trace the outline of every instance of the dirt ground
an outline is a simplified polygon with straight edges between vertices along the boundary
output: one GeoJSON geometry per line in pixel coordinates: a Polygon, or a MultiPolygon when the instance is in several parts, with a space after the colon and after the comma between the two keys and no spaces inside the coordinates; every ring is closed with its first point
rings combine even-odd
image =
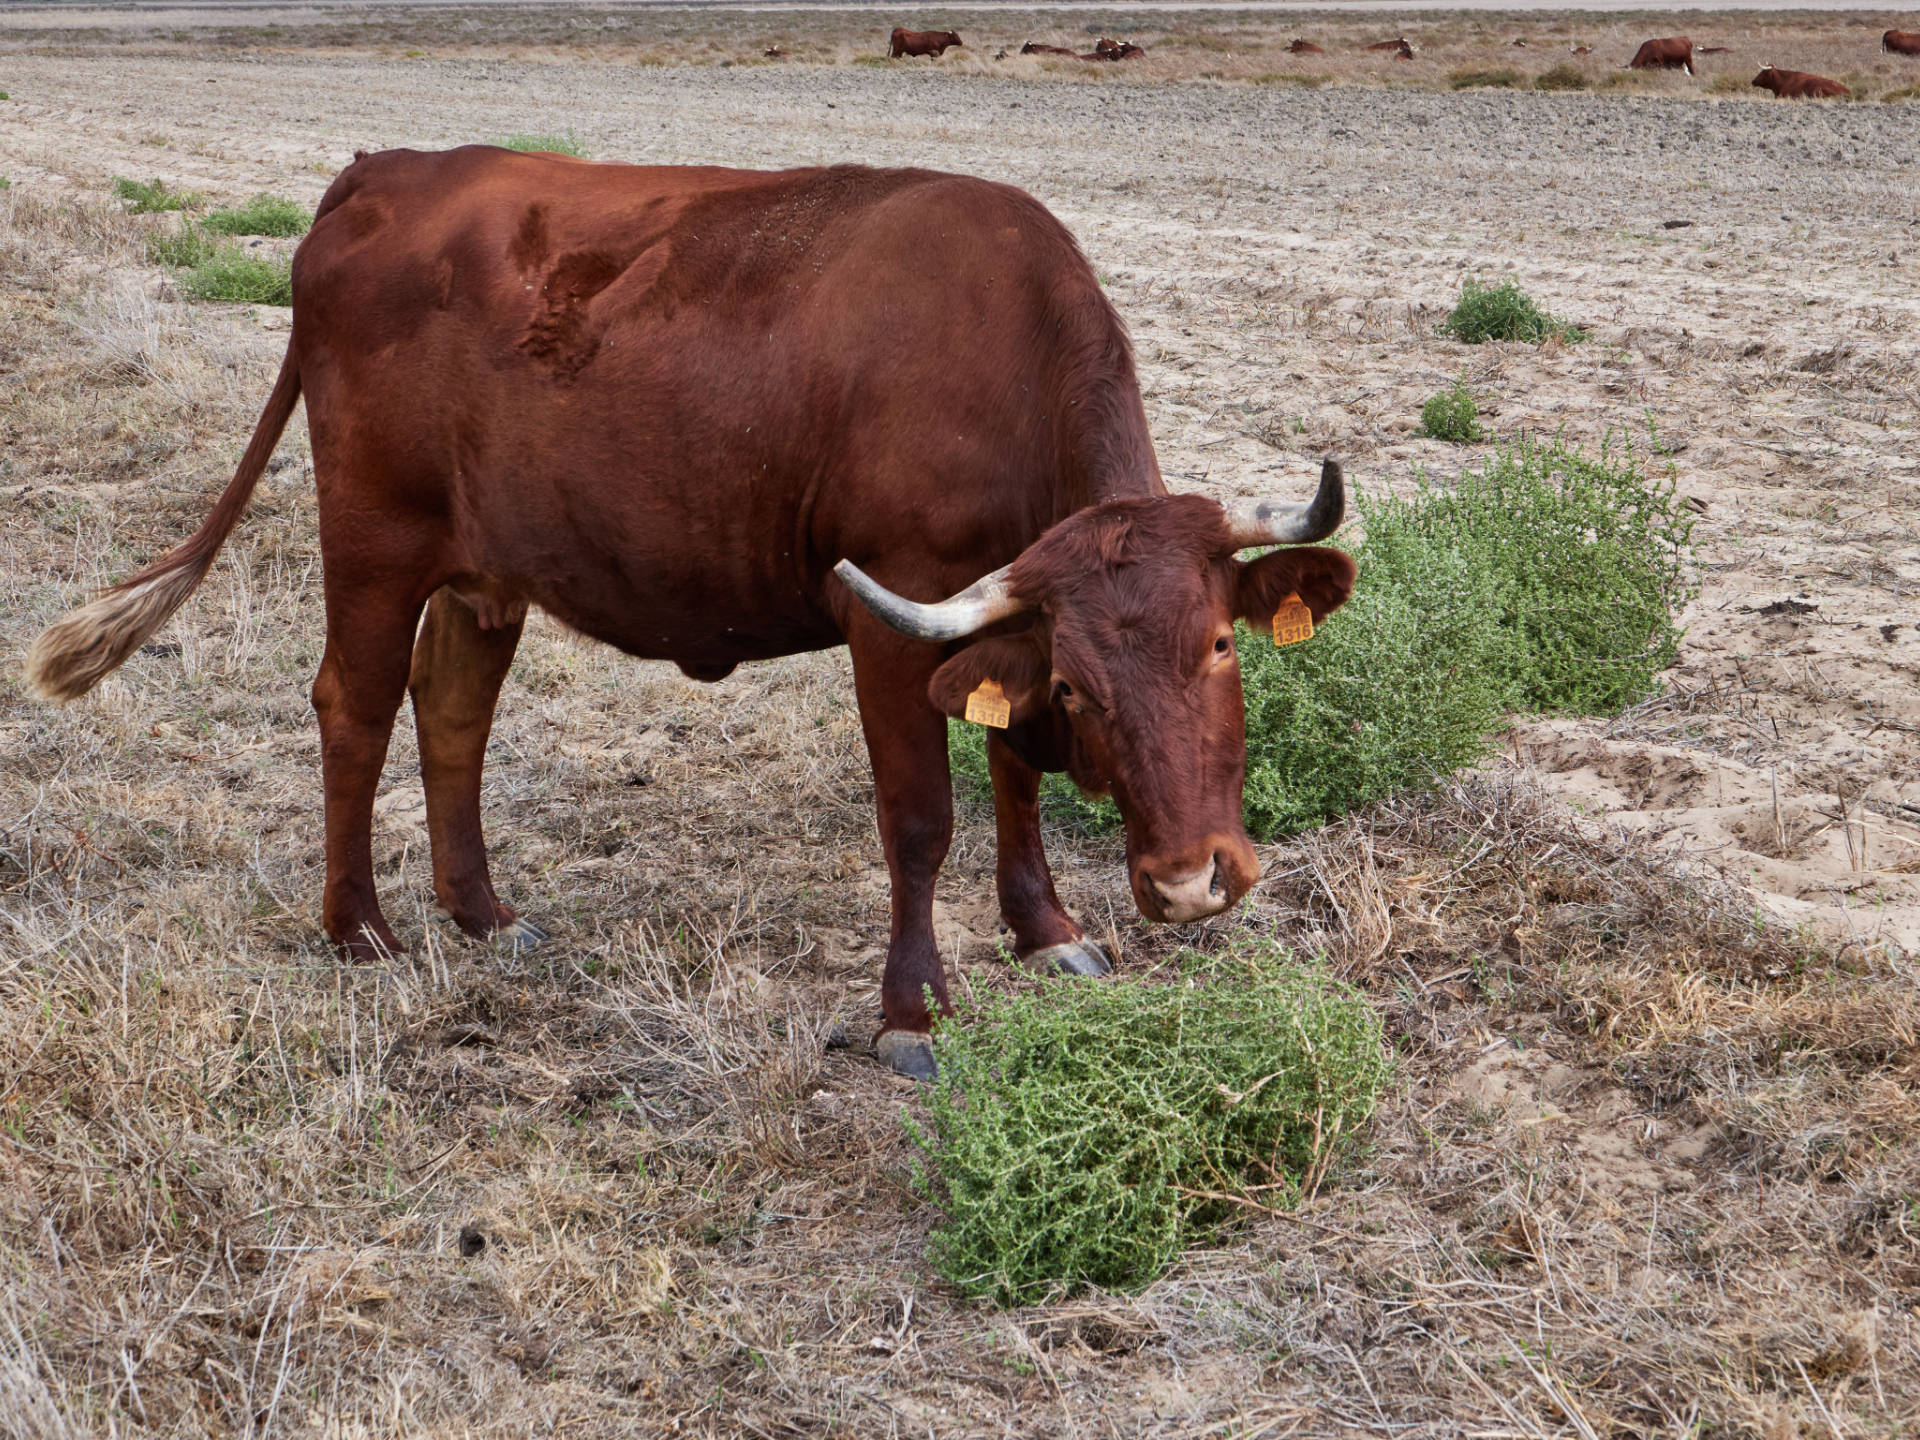
{"type": "MultiPolygon", "coordinates": [[[[1920,82],[1920,63],[1878,53],[1888,15],[1687,15],[1703,75],[1632,76],[1597,94],[1449,88],[1454,72],[1576,63],[1599,86],[1654,26],[1610,15],[1224,16],[939,11],[970,45],[939,64],[874,61],[874,14],[289,9],[0,14],[0,739],[0,1413],[21,1434],[1324,1435],[1901,1435],[1920,1423],[1920,990],[1920,611],[1920,109],[1908,103],[1776,104],[1744,84],[1759,61],[1826,71],[1879,96],[1920,82]],[[221,565],[155,644],[82,704],[51,711],[26,698],[18,658],[45,622],[192,529],[230,473],[283,350],[286,311],[186,303],[145,251],[159,218],[122,214],[113,177],[161,178],[224,204],[268,189],[311,204],[355,148],[447,144],[564,131],[598,159],[770,166],[852,160],[972,171],[1031,189],[1075,230],[1136,337],[1149,413],[1169,482],[1221,496],[1305,492],[1324,452],[1369,488],[1443,481],[1486,451],[1420,437],[1420,402],[1464,375],[1498,432],[1634,444],[1696,509],[1700,592],[1664,693],[1615,721],[1522,720],[1487,771],[1262,852],[1268,879],[1236,916],[1171,934],[1133,919],[1110,841],[1051,836],[1063,897],[1140,975],[1174,950],[1259,930],[1328,956],[1377,1000],[1402,1058],[1400,1084],[1351,1172],[1295,1216],[1258,1216],[1148,1290],[999,1313],[960,1302],[927,1270],[900,1117],[914,1093],[859,1052],[874,1023],[887,900],[845,658],[800,656],[703,686],[533,624],[509,682],[490,758],[486,813],[501,892],[557,934],[531,961],[461,942],[428,924],[423,803],[403,722],[378,809],[383,904],[414,953],[389,973],[341,970],[318,939],[318,745],[306,696],[321,639],[311,474],[298,420],[221,565]],[[1466,276],[1507,277],[1593,333],[1584,345],[1463,347],[1434,333],[1466,276]],[[1097,30],[1149,46],[1132,68],[991,57],[1029,37],[1089,44],[1097,30]],[[1413,41],[1412,63],[1354,53],[1375,32],[1413,41]],[[1331,57],[1283,53],[1298,33],[1330,41],[1331,57]]],[[[936,918],[964,987],[1029,984],[995,959],[991,821],[965,813],[936,918]]]]}

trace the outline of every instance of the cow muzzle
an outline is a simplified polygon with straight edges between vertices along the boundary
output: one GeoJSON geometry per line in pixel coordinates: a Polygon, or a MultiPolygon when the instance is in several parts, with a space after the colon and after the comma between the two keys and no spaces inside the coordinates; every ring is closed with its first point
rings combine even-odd
{"type": "Polygon", "coordinates": [[[1132,887],[1139,910],[1147,919],[1164,923],[1186,923],[1215,915],[1231,907],[1245,894],[1258,874],[1250,844],[1242,838],[1211,837],[1208,845],[1196,855],[1190,853],[1179,857],[1144,859],[1133,867],[1132,887]]]}

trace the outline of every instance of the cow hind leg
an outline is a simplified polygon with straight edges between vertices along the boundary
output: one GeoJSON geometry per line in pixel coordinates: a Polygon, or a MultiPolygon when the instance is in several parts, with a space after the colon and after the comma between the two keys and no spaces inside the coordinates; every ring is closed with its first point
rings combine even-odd
{"type": "Polygon", "coordinates": [[[945,717],[927,701],[926,686],[941,657],[935,647],[908,641],[862,616],[854,618],[850,642],[862,722],[874,776],[879,828],[891,882],[891,931],[881,990],[882,1028],[875,1045],[880,1059],[901,1074],[924,1080],[936,1073],[930,1037],[934,1009],[948,1009],[946,977],[932,928],[933,886],[951,841],[953,815],[945,717]]]}
{"type": "Polygon", "coordinates": [[[399,954],[401,947],[383,917],[377,899],[371,856],[372,809],[393,725],[406,686],[411,646],[420,605],[418,596],[397,595],[378,586],[348,586],[331,574],[328,578],[328,636],[312,696],[321,729],[325,820],[326,879],[322,911],[324,928],[350,961],[364,964],[399,954]]]}
{"type": "Polygon", "coordinates": [[[1003,917],[1013,932],[1016,954],[1031,966],[1060,973],[1093,976],[1109,974],[1112,966],[1103,948],[1088,939],[1059,902],[1046,860],[1040,829],[1038,799],[1041,775],[1019,758],[996,730],[988,733],[988,758],[994,796],[997,848],[996,884],[1003,917]]]}
{"type": "Polygon", "coordinates": [[[486,620],[450,586],[432,596],[414,648],[409,685],[415,716],[431,846],[435,894],[439,912],[475,939],[501,934],[518,952],[535,948],[547,934],[497,898],[490,876],[480,818],[481,773],[497,698],[522,633],[525,605],[487,605],[486,620]]]}

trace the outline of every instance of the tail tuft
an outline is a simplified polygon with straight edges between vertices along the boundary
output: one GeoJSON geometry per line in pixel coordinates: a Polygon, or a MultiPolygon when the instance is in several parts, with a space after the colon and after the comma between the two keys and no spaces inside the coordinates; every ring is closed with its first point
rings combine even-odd
{"type": "Polygon", "coordinates": [[[165,623],[203,578],[208,565],[188,565],[107,592],[49,627],[34,642],[26,659],[26,681],[43,699],[68,702],[87,693],[142,645],[165,623]]]}

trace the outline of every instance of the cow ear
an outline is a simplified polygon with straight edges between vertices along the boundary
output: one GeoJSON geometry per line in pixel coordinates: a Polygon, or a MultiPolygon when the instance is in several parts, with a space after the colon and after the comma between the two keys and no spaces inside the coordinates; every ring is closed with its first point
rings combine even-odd
{"type": "Polygon", "coordinates": [[[984,639],[966,647],[936,670],[928,684],[928,697],[935,708],[952,717],[964,718],[968,697],[987,679],[998,683],[1011,707],[1011,722],[1018,723],[1044,711],[1050,702],[1051,665],[1037,638],[1030,633],[984,639]]]}
{"type": "Polygon", "coordinates": [[[1347,601],[1358,571],[1353,559],[1343,551],[1327,547],[1308,546],[1280,549],[1239,567],[1235,614],[1257,627],[1270,626],[1274,613],[1289,595],[1297,595],[1308,607],[1316,624],[1347,601]]]}

